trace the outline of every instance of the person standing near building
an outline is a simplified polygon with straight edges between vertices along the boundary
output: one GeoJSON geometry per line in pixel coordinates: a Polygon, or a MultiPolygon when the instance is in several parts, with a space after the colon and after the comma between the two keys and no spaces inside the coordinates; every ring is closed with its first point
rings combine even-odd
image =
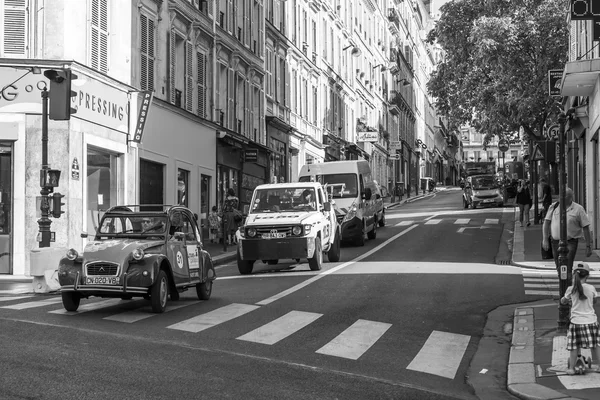
{"type": "Polygon", "coordinates": [[[519,219],[521,228],[523,227],[523,223],[525,219],[526,226],[530,226],[530,219],[529,212],[532,204],[532,200],[527,181],[521,180],[520,179],[519,184],[517,191],[516,200],[520,210],[520,215],[519,219]]]}
{"type": "Polygon", "coordinates": [[[542,213],[542,217],[539,219],[543,219],[547,213],[552,202],[552,190],[550,186],[547,182],[546,178],[542,177],[539,181],[538,199],[541,199],[542,204],[543,208],[542,213]]]}
{"type": "MultiPolygon", "coordinates": [[[[592,253],[591,242],[591,236],[589,227],[590,223],[589,219],[584,208],[573,200],[573,192],[571,188],[567,188],[565,194],[566,219],[567,229],[567,246],[568,250],[567,259],[567,267],[568,275],[567,280],[570,282],[572,278],[572,269],[575,256],[577,251],[579,239],[584,236],[586,243],[586,257],[590,257],[592,253]]],[[[560,266],[558,260],[558,248],[560,236],[560,209],[559,204],[557,201],[549,210],[545,217],[543,228],[542,246],[546,251],[551,245],[558,275],[560,279],[560,266]]]]}
{"type": "Polygon", "coordinates": [[[223,213],[224,223],[223,241],[227,240],[228,244],[232,244],[235,240],[235,233],[238,227],[239,217],[241,214],[238,209],[239,205],[239,199],[235,196],[235,192],[233,188],[229,188],[227,192],[227,196],[224,200],[222,209],[223,213]]]}

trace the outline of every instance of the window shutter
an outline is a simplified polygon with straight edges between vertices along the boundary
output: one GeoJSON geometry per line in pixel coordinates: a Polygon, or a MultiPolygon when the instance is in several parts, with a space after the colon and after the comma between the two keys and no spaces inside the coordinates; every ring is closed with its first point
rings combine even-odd
{"type": "Polygon", "coordinates": [[[108,0],[92,0],[91,5],[91,56],[90,63],[91,67],[101,72],[106,73],[108,72],[108,45],[109,41],[108,26],[108,0]]]}
{"type": "Polygon", "coordinates": [[[208,14],[209,16],[213,16],[214,15],[214,11],[213,0],[207,0],[208,6],[208,14]]]}
{"type": "Polygon", "coordinates": [[[170,100],[173,105],[176,101],[175,84],[176,85],[175,75],[176,67],[176,54],[175,50],[176,42],[176,34],[173,28],[170,32],[169,60],[169,76],[170,100]]]}
{"type": "Polygon", "coordinates": [[[28,44],[28,13],[27,0],[4,0],[2,28],[2,40],[0,50],[0,55],[4,57],[23,58],[27,56],[28,44]]]}
{"type": "Polygon", "coordinates": [[[197,86],[198,116],[205,118],[206,114],[206,58],[204,54],[200,52],[197,52],[197,86]]]}
{"type": "Polygon", "coordinates": [[[141,68],[140,87],[144,90],[154,90],[154,21],[143,14],[140,15],[141,35],[141,68]]]}
{"type": "Polygon", "coordinates": [[[190,41],[186,41],[186,52],[185,56],[186,68],[186,110],[193,113],[193,88],[194,84],[193,69],[193,46],[190,41]]]}

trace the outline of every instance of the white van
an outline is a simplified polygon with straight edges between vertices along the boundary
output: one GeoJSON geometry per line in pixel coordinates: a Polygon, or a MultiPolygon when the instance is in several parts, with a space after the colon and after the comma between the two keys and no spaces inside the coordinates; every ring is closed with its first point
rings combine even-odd
{"type": "Polygon", "coordinates": [[[378,221],[376,206],[376,184],[372,178],[370,167],[368,162],[364,160],[352,160],[350,161],[338,161],[304,165],[301,170],[299,176],[299,182],[309,182],[314,181],[326,186],[326,190],[334,204],[338,222],[341,228],[343,242],[351,242],[362,247],[365,242],[365,234],[371,239],[375,239],[378,221]]]}

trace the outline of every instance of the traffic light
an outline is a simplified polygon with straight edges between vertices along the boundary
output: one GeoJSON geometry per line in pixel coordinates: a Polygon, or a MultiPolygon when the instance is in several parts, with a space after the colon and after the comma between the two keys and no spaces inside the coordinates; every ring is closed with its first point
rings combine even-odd
{"type": "Polygon", "coordinates": [[[61,214],[65,212],[62,210],[62,206],[66,204],[61,201],[65,196],[57,192],[52,195],[53,200],[52,203],[52,211],[51,213],[54,218],[60,218],[61,214]]]}
{"type": "Polygon", "coordinates": [[[67,70],[47,70],[43,73],[50,82],[49,98],[50,102],[49,109],[49,118],[53,120],[70,120],[70,115],[76,113],[76,109],[71,108],[71,98],[78,94],[75,92],[71,91],[71,84],[72,80],[77,79],[77,75],[73,74],[71,70],[65,69],[67,70]]]}

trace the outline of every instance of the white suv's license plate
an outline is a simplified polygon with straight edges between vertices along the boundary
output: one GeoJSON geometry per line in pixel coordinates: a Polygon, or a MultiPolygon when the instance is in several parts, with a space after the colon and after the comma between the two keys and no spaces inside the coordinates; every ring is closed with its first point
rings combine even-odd
{"type": "Polygon", "coordinates": [[[262,238],[266,239],[281,238],[285,238],[287,234],[283,233],[263,233],[262,236],[262,238]]]}
{"type": "Polygon", "coordinates": [[[119,281],[118,277],[110,276],[95,276],[93,277],[86,277],[86,284],[91,284],[110,285],[118,285],[119,281]]]}

